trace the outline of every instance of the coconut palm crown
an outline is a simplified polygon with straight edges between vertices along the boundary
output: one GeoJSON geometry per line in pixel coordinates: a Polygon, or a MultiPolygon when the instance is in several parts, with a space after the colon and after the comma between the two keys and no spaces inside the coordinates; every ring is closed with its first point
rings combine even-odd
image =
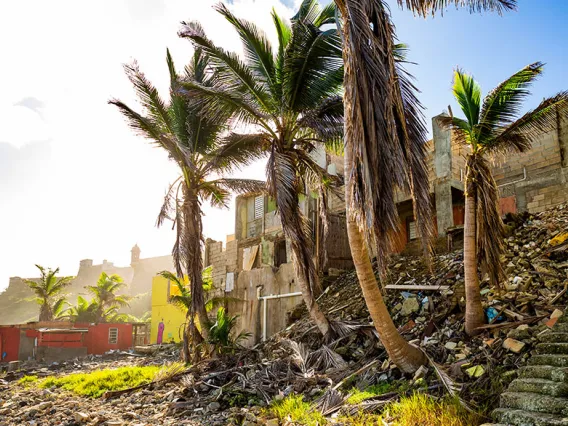
{"type": "Polygon", "coordinates": [[[480,87],[473,77],[458,69],[454,73],[453,93],[466,119],[451,116],[439,118],[442,124],[452,129],[455,140],[468,146],[466,178],[465,185],[466,214],[464,228],[471,231],[464,239],[464,252],[466,291],[466,298],[470,289],[470,315],[466,314],[466,330],[470,333],[483,324],[484,318],[479,295],[478,266],[488,273],[491,285],[498,285],[505,277],[501,259],[503,248],[503,225],[498,208],[499,192],[493,177],[488,157],[509,152],[524,152],[530,149],[532,143],[544,133],[556,128],[558,121],[568,117],[568,91],[561,92],[554,96],[543,100],[537,107],[521,116],[520,114],[523,103],[530,94],[530,87],[543,71],[543,63],[537,62],[525,67],[497,86],[482,101],[480,87]]]}
{"type": "Polygon", "coordinates": [[[217,46],[207,37],[199,22],[183,23],[179,35],[192,41],[195,47],[203,50],[210,58],[211,67],[216,77],[211,86],[195,82],[183,82],[183,92],[191,98],[199,99],[207,116],[220,117],[230,116],[234,125],[247,126],[248,134],[231,133],[226,137],[227,142],[240,141],[243,151],[252,156],[267,155],[267,191],[274,200],[281,219],[284,234],[290,241],[299,284],[310,313],[323,334],[329,335],[331,331],[328,321],[317,307],[313,295],[321,290],[312,257],[313,250],[306,219],[300,209],[298,195],[306,192],[306,187],[317,188],[323,181],[330,182],[327,174],[309,155],[317,146],[325,144],[336,148],[342,144],[343,108],[341,93],[343,70],[341,55],[341,40],[335,27],[328,25],[335,23],[335,7],[333,2],[322,9],[315,0],[305,0],[289,24],[273,11],[272,15],[278,42],[274,48],[267,37],[254,23],[238,18],[222,3],[215,8],[230,22],[242,41],[244,49],[244,59],[217,46]]]}
{"type": "Polygon", "coordinates": [[[40,276],[39,280],[31,280],[25,279],[24,281],[35,294],[35,300],[40,307],[39,321],[52,321],[62,312],[66,304],[66,300],[63,293],[70,284],[73,277],[56,277],[59,271],[59,267],[54,270],[50,268],[45,268],[39,265],[34,265],[40,270],[40,276]]]}
{"type": "Polygon", "coordinates": [[[202,276],[202,255],[203,233],[201,203],[206,200],[216,207],[229,207],[231,192],[248,193],[264,189],[264,182],[252,180],[223,178],[225,174],[232,172],[234,168],[252,161],[254,154],[246,150],[246,141],[235,139],[221,140],[220,136],[226,129],[229,114],[209,115],[202,103],[182,95],[179,89],[182,84],[196,84],[206,88],[213,86],[220,77],[210,71],[210,57],[204,49],[196,49],[191,60],[180,75],[168,50],[166,58],[170,79],[169,102],[164,101],[156,89],[140,70],[136,63],[125,66],[126,74],[136,90],[144,113],[137,112],[119,100],[113,100],[109,102],[117,106],[135,131],[166,151],[179,168],[181,176],[169,187],[156,223],[159,227],[168,219],[172,220],[176,231],[176,238],[172,253],[177,276],[188,276],[191,284],[192,312],[197,312],[203,334],[207,332],[209,323],[203,299],[202,276]]]}

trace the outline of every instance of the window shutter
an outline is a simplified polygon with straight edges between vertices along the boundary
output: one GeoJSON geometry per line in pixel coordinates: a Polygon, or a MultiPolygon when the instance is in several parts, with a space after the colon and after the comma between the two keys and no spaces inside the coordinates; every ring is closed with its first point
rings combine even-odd
{"type": "Polygon", "coordinates": [[[262,217],[264,213],[264,197],[262,196],[256,196],[254,202],[254,218],[257,219],[262,218],[262,217]]]}

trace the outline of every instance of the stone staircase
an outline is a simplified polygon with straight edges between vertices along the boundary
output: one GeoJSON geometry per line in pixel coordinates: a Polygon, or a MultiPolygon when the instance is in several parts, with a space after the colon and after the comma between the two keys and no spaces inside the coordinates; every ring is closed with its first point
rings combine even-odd
{"type": "Polygon", "coordinates": [[[529,358],[528,365],[520,369],[518,377],[509,386],[506,392],[501,395],[500,406],[492,414],[494,419],[499,423],[492,426],[510,425],[519,426],[568,426],[568,314],[559,318],[550,333],[544,334],[539,338],[540,343],[536,344],[536,353],[529,358]]]}

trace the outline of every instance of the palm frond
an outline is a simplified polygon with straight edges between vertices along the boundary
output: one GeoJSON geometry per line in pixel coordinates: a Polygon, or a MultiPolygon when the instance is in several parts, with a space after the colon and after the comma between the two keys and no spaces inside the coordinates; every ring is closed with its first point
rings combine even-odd
{"type": "Polygon", "coordinates": [[[481,90],[479,85],[471,75],[466,74],[459,68],[454,71],[453,93],[471,128],[474,128],[479,122],[479,117],[481,106],[481,90]]]}
{"type": "Polygon", "coordinates": [[[121,101],[116,99],[112,99],[108,103],[116,106],[126,119],[129,125],[135,132],[135,133],[148,139],[164,149],[173,157],[179,150],[174,141],[170,137],[163,133],[158,125],[150,119],[145,117],[133,110],[121,101]]]}
{"type": "Polygon", "coordinates": [[[469,155],[467,161],[466,182],[475,182],[476,211],[477,235],[477,244],[478,258],[483,270],[487,271],[492,285],[497,287],[506,277],[505,272],[500,258],[503,248],[504,227],[499,210],[499,193],[488,162],[480,155],[469,155]]]}
{"type": "Polygon", "coordinates": [[[457,8],[463,7],[467,9],[472,13],[485,11],[496,12],[500,15],[508,11],[516,10],[517,0],[397,0],[399,6],[407,8],[420,16],[426,16],[430,14],[434,15],[439,12],[443,15],[444,10],[449,6],[453,5],[457,8]]]}
{"type": "Polygon", "coordinates": [[[161,98],[157,90],[140,70],[136,60],[133,63],[124,65],[125,72],[128,78],[133,85],[138,96],[140,102],[147,113],[149,118],[163,131],[172,130],[172,123],[165,103],[161,98]]]}
{"type": "Polygon", "coordinates": [[[517,119],[519,113],[523,102],[530,94],[529,88],[536,79],[543,71],[543,64],[539,61],[524,68],[516,73],[500,84],[487,95],[484,100],[480,115],[479,126],[480,130],[478,139],[482,144],[502,128],[511,124],[517,119]]]}
{"type": "Polygon", "coordinates": [[[545,133],[555,129],[560,121],[568,117],[568,91],[563,91],[552,97],[544,100],[533,110],[528,112],[516,121],[508,126],[503,131],[484,147],[485,152],[504,152],[512,150],[523,152],[529,149],[531,144],[545,133]]]}
{"type": "Polygon", "coordinates": [[[195,47],[201,48],[208,56],[215,73],[216,84],[228,91],[233,91],[241,94],[241,96],[249,98],[249,102],[255,103],[258,107],[266,112],[271,111],[271,98],[266,86],[263,84],[241,60],[236,53],[229,52],[215,45],[206,35],[201,25],[197,22],[182,22],[182,27],[178,34],[180,37],[190,39],[195,47]]]}
{"type": "Polygon", "coordinates": [[[274,9],[273,9],[271,14],[276,30],[278,38],[278,49],[275,64],[275,87],[277,90],[275,94],[276,99],[282,99],[282,87],[284,71],[285,51],[286,47],[287,47],[292,35],[292,31],[289,25],[278,15],[274,9]]]}
{"type": "Polygon", "coordinates": [[[205,171],[224,172],[231,172],[241,167],[252,164],[255,161],[267,155],[267,152],[270,147],[270,143],[269,136],[264,133],[255,133],[241,134],[230,132],[215,148],[205,156],[208,161],[204,168],[205,171]]]}
{"type": "Polygon", "coordinates": [[[235,90],[220,88],[211,88],[200,85],[194,82],[182,82],[180,92],[198,102],[202,114],[206,116],[211,120],[222,120],[227,117],[231,117],[236,125],[237,123],[248,124],[256,124],[261,126],[270,133],[272,128],[267,124],[268,117],[263,113],[252,103],[245,97],[235,90]]]}
{"type": "Polygon", "coordinates": [[[453,116],[441,115],[436,117],[439,124],[442,128],[448,129],[453,131],[452,140],[460,144],[470,144],[471,138],[473,137],[472,133],[472,129],[467,121],[453,116]]]}
{"type": "Polygon", "coordinates": [[[172,216],[175,210],[175,206],[178,202],[177,198],[175,194],[179,191],[179,186],[183,183],[179,181],[184,177],[180,175],[169,187],[165,194],[163,203],[158,216],[156,223],[156,227],[160,227],[166,219],[173,220],[175,219],[172,216]],[[178,185],[176,188],[176,183],[178,185]]]}
{"type": "Polygon", "coordinates": [[[274,95],[277,93],[277,84],[274,57],[271,45],[265,34],[254,24],[248,21],[237,18],[223,3],[220,3],[214,8],[220,13],[231,23],[238,33],[244,46],[244,51],[247,65],[256,72],[258,78],[261,78],[268,86],[274,95]]]}
{"type": "Polygon", "coordinates": [[[227,188],[217,185],[212,182],[204,182],[200,184],[200,188],[199,192],[201,198],[208,201],[213,207],[220,208],[229,208],[231,199],[231,192],[227,188]]]}
{"type": "Polygon", "coordinates": [[[240,194],[253,193],[257,193],[266,191],[266,182],[258,180],[246,179],[227,178],[223,178],[212,181],[208,182],[208,183],[230,191],[234,193],[240,194]]]}
{"type": "Polygon", "coordinates": [[[336,95],[323,100],[314,108],[310,110],[299,119],[298,126],[302,128],[308,128],[312,130],[317,138],[325,142],[326,147],[332,152],[339,154],[343,152],[343,100],[341,96],[336,95]]]}
{"type": "Polygon", "coordinates": [[[284,68],[283,94],[286,100],[286,105],[292,110],[298,112],[310,109],[320,101],[338,93],[343,81],[343,66],[341,44],[341,40],[336,29],[331,29],[323,31],[311,25],[307,25],[301,22],[294,22],[292,27],[293,35],[286,50],[284,68]]]}
{"type": "MultiPolygon", "coordinates": [[[[314,263],[312,257],[312,242],[308,235],[308,222],[300,209],[298,197],[302,190],[296,171],[296,157],[293,152],[281,152],[273,150],[267,163],[267,189],[269,194],[274,200],[281,219],[284,234],[291,243],[294,262],[297,277],[302,280],[308,285],[312,293],[317,294],[321,291],[317,277],[314,263]]],[[[308,311],[313,307],[308,306],[308,311]]]]}

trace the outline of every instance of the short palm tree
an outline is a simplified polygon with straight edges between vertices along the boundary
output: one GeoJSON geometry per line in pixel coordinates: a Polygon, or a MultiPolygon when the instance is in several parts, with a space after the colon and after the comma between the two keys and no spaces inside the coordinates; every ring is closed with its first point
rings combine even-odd
{"type": "Polygon", "coordinates": [[[497,286],[505,277],[501,259],[503,248],[503,225],[498,208],[499,192],[488,161],[488,156],[510,152],[523,152],[530,149],[531,144],[545,132],[553,130],[558,124],[558,120],[568,117],[568,92],[562,92],[553,97],[545,99],[533,110],[519,117],[523,101],[530,95],[529,88],[543,71],[543,64],[538,62],[527,66],[510,77],[495,88],[481,102],[481,88],[472,76],[459,69],[454,73],[453,93],[466,118],[442,117],[441,122],[453,130],[454,138],[469,148],[466,165],[464,239],[464,268],[466,296],[466,332],[471,335],[479,332],[478,328],[484,324],[485,318],[481,302],[478,271],[479,266],[488,273],[491,284],[497,286]]]}
{"type": "Polygon", "coordinates": [[[95,302],[90,302],[82,296],[78,296],[76,305],[72,305],[63,311],[61,313],[58,318],[80,323],[91,323],[97,321],[97,306],[95,302]]]}
{"type": "MultiPolygon", "coordinates": [[[[412,193],[414,213],[426,253],[429,249],[428,241],[432,232],[431,211],[424,145],[427,139],[427,132],[420,104],[410,77],[396,60],[395,33],[388,6],[384,0],[334,0],[342,18],[343,55],[345,66],[344,86],[345,124],[345,178],[347,226],[352,255],[363,294],[375,327],[391,359],[404,372],[413,372],[426,361],[424,354],[417,348],[409,344],[398,332],[387,310],[375,277],[368,250],[369,239],[376,246],[377,258],[381,275],[385,273],[388,255],[393,248],[395,232],[400,227],[394,192],[401,190],[412,193]]],[[[450,4],[463,5],[472,10],[495,10],[499,12],[513,8],[516,0],[397,0],[398,5],[422,16],[441,10],[450,4]]]]}
{"type": "Polygon", "coordinates": [[[305,193],[307,187],[316,188],[327,178],[326,171],[317,165],[310,154],[316,147],[325,144],[335,146],[341,142],[343,109],[341,90],[343,71],[341,56],[341,43],[337,29],[328,25],[335,23],[335,9],[333,2],[322,9],[315,0],[304,0],[290,26],[273,11],[272,15],[279,43],[274,49],[264,33],[253,23],[237,18],[221,3],[216,8],[234,27],[244,46],[244,58],[220,48],[207,38],[201,25],[197,22],[183,23],[180,36],[190,39],[196,48],[201,49],[210,57],[211,70],[217,75],[213,85],[207,86],[198,82],[183,83],[183,92],[193,99],[199,99],[207,116],[230,116],[234,123],[247,126],[250,132],[246,134],[231,133],[226,139],[230,143],[241,142],[243,153],[257,157],[260,153],[269,156],[266,168],[268,194],[274,199],[286,238],[290,241],[297,280],[310,314],[322,334],[328,337],[332,334],[330,323],[318,307],[314,297],[321,290],[319,280],[312,257],[313,245],[309,235],[307,221],[300,208],[299,194],[305,193]]]}
{"type": "Polygon", "coordinates": [[[129,301],[133,298],[126,295],[117,295],[117,292],[126,286],[126,285],[120,276],[115,274],[109,275],[104,272],[102,272],[96,284],[92,286],[87,286],[86,289],[93,295],[93,301],[90,303],[94,303],[96,307],[94,310],[96,322],[104,322],[121,308],[129,307],[129,301]]]}
{"type": "Polygon", "coordinates": [[[35,294],[35,300],[40,307],[39,321],[51,321],[55,319],[65,306],[66,300],[63,294],[65,288],[69,286],[73,277],[56,277],[59,271],[59,267],[54,270],[50,268],[45,268],[36,264],[35,266],[40,270],[40,277],[38,281],[30,280],[23,280],[35,294]]]}
{"type": "MultiPolygon", "coordinates": [[[[182,354],[185,361],[190,361],[190,347],[189,342],[193,334],[190,329],[192,325],[191,317],[192,313],[191,306],[192,301],[191,288],[185,281],[172,272],[166,271],[162,271],[158,274],[167,279],[176,286],[177,294],[170,296],[170,302],[186,313],[186,321],[184,325],[182,354]]],[[[212,267],[208,267],[203,270],[202,277],[202,287],[205,295],[214,290],[212,279],[212,267]]],[[[226,302],[236,300],[228,297],[215,297],[210,297],[205,300],[205,308],[207,313],[226,302]]]]}
{"type": "Polygon", "coordinates": [[[181,84],[190,82],[205,87],[213,86],[218,77],[207,70],[211,59],[200,49],[196,49],[191,61],[185,68],[183,74],[178,73],[169,51],[166,58],[170,76],[170,102],[164,102],[156,89],[139,69],[136,63],[125,66],[126,74],[135,88],[144,110],[142,115],[119,100],[111,100],[111,104],[117,106],[135,131],[166,151],[179,168],[181,176],[169,187],[156,225],[161,226],[166,219],[171,219],[177,232],[172,253],[177,276],[188,276],[191,284],[192,312],[197,314],[202,333],[207,334],[209,323],[203,296],[202,277],[202,262],[203,232],[201,203],[208,200],[215,207],[228,207],[231,193],[258,192],[264,188],[264,182],[252,180],[223,178],[219,177],[254,159],[254,155],[246,149],[246,140],[234,139],[221,143],[220,135],[226,128],[228,115],[218,114],[214,116],[208,115],[201,103],[181,95],[179,89],[181,84]]]}

